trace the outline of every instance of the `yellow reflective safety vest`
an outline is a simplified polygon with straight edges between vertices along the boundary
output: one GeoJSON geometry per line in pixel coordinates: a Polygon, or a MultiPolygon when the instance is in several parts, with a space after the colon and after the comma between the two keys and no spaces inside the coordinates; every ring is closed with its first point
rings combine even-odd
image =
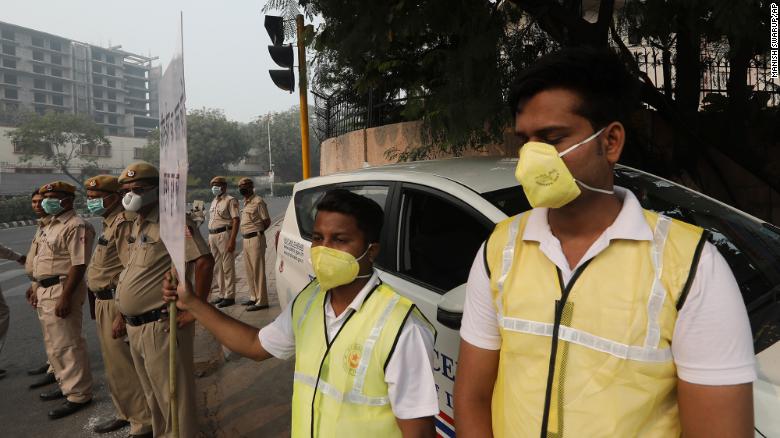
{"type": "Polygon", "coordinates": [[[328,343],[324,310],[326,294],[315,279],[296,298],[291,310],[296,352],[293,399],[292,437],[402,437],[390,404],[384,372],[406,319],[415,311],[420,321],[427,321],[412,302],[396,293],[392,288],[381,283],[370,292],[358,310],[349,314],[338,333],[328,343]]]}
{"type": "Polygon", "coordinates": [[[653,241],[613,240],[605,250],[575,271],[565,288],[558,268],[540,251],[539,242],[522,240],[529,213],[513,217],[498,224],[488,241],[485,254],[502,339],[498,373],[492,400],[493,429],[495,437],[673,437],[681,434],[676,396],[677,375],[670,348],[677,315],[692,281],[706,237],[702,229],[646,210],[645,217],[654,234],[653,241]]]}

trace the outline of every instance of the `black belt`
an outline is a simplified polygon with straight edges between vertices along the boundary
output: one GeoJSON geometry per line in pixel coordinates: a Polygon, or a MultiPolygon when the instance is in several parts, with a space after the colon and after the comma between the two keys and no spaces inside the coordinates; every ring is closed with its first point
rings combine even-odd
{"type": "Polygon", "coordinates": [[[231,229],[231,227],[225,226],[222,227],[214,229],[209,229],[209,234],[218,234],[226,231],[230,229],[231,229]]]}
{"type": "Polygon", "coordinates": [[[90,291],[97,299],[104,300],[113,300],[114,298],[114,293],[115,289],[105,289],[101,290],[95,291],[90,290],[90,291]]]}
{"type": "Polygon", "coordinates": [[[60,283],[60,277],[58,276],[54,276],[56,277],[51,277],[47,278],[39,279],[36,280],[39,286],[46,288],[56,285],[60,283]]]}
{"type": "Polygon", "coordinates": [[[252,238],[263,234],[263,232],[252,232],[241,235],[245,239],[247,239],[252,238]]]}
{"type": "Polygon", "coordinates": [[[166,309],[162,308],[150,311],[140,315],[134,316],[122,315],[124,320],[126,324],[134,327],[143,325],[152,322],[161,321],[168,318],[168,313],[166,309]]]}

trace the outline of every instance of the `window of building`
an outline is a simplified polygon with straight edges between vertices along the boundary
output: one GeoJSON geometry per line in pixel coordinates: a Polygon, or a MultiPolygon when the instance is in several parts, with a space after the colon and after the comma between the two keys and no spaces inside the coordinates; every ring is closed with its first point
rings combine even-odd
{"type": "Polygon", "coordinates": [[[12,102],[7,102],[6,101],[5,106],[6,111],[11,112],[19,111],[20,108],[18,103],[12,102]]]}
{"type": "Polygon", "coordinates": [[[103,83],[103,79],[100,77],[96,75],[93,75],[92,79],[94,84],[102,85],[103,83]]]}
{"type": "Polygon", "coordinates": [[[46,108],[43,106],[35,106],[35,112],[40,115],[44,115],[46,112],[46,108]]]}
{"type": "Polygon", "coordinates": [[[4,82],[7,84],[17,84],[17,75],[13,74],[8,74],[7,72],[4,76],[4,82]]]}
{"type": "Polygon", "coordinates": [[[40,47],[43,48],[44,46],[44,39],[41,37],[37,36],[33,36],[32,39],[32,46],[36,47],[40,47]]]}
{"type": "Polygon", "coordinates": [[[116,80],[112,79],[108,79],[107,82],[107,86],[111,88],[116,88],[116,80]]]}
{"type": "Polygon", "coordinates": [[[96,88],[93,89],[93,94],[95,98],[102,98],[103,96],[103,90],[96,88]]]}
{"type": "Polygon", "coordinates": [[[34,93],[34,102],[39,103],[46,103],[46,95],[42,93],[34,93]]]}
{"type": "Polygon", "coordinates": [[[53,68],[51,70],[51,74],[52,76],[61,77],[63,76],[63,69],[53,68]]]}
{"type": "Polygon", "coordinates": [[[106,74],[111,76],[115,76],[116,72],[115,68],[110,66],[109,65],[106,69],[106,74]]]}
{"type": "Polygon", "coordinates": [[[44,54],[42,51],[34,50],[33,50],[32,54],[33,60],[38,61],[44,61],[44,54]]]}
{"type": "Polygon", "coordinates": [[[46,89],[46,81],[42,79],[34,79],[34,81],[33,88],[38,89],[46,89]]]}
{"type": "Polygon", "coordinates": [[[91,53],[91,58],[94,60],[101,60],[101,54],[97,52],[93,51],[91,53]]]}
{"type": "Polygon", "coordinates": [[[4,54],[14,56],[16,55],[16,48],[14,45],[10,44],[3,44],[2,46],[2,50],[4,54]]]}
{"type": "Polygon", "coordinates": [[[104,110],[104,106],[103,102],[95,102],[94,107],[95,105],[95,109],[99,111],[103,111],[104,110]]]}
{"type": "Polygon", "coordinates": [[[50,49],[56,51],[60,51],[62,50],[62,46],[60,41],[50,41],[50,49]]]}
{"type": "Polygon", "coordinates": [[[107,94],[107,98],[110,100],[116,100],[116,92],[110,91],[107,94]]]}
{"type": "Polygon", "coordinates": [[[4,58],[2,61],[2,63],[3,67],[15,69],[16,67],[16,61],[11,59],[4,58]]]}
{"type": "Polygon", "coordinates": [[[101,73],[102,71],[102,65],[98,63],[94,62],[92,64],[92,68],[93,72],[97,73],[101,73]]]}
{"type": "Polygon", "coordinates": [[[52,98],[52,104],[55,105],[60,106],[64,106],[64,100],[63,96],[59,95],[53,95],[52,98]]]}
{"type": "Polygon", "coordinates": [[[116,113],[117,111],[117,105],[115,104],[108,104],[108,112],[116,113]]]}
{"type": "Polygon", "coordinates": [[[14,99],[14,100],[18,99],[18,90],[14,89],[10,89],[6,88],[4,91],[4,97],[7,99],[14,99]]]}
{"type": "Polygon", "coordinates": [[[116,125],[118,121],[118,119],[116,115],[109,115],[107,119],[109,124],[113,124],[116,125]]]}
{"type": "Polygon", "coordinates": [[[11,40],[15,40],[15,34],[12,30],[8,29],[2,29],[0,36],[4,39],[11,40]]]}
{"type": "Polygon", "coordinates": [[[54,54],[50,55],[51,64],[62,65],[62,57],[61,55],[54,54]]]}
{"type": "Polygon", "coordinates": [[[104,117],[102,114],[96,114],[93,116],[93,120],[97,123],[103,123],[104,117]]]}
{"type": "Polygon", "coordinates": [[[144,148],[141,148],[138,147],[134,148],[134,159],[141,160],[145,159],[144,158],[144,148]]]}
{"type": "Polygon", "coordinates": [[[33,72],[39,74],[45,74],[45,67],[40,65],[34,64],[33,67],[33,72]]]}
{"type": "Polygon", "coordinates": [[[115,62],[115,57],[112,55],[106,55],[106,59],[105,62],[107,63],[114,64],[115,62]]]}
{"type": "Polygon", "coordinates": [[[109,127],[107,131],[109,135],[118,135],[118,129],[115,127],[109,127]]]}
{"type": "Polygon", "coordinates": [[[62,82],[54,81],[53,83],[52,81],[51,87],[52,91],[61,92],[65,91],[64,90],[64,87],[62,82]]]}

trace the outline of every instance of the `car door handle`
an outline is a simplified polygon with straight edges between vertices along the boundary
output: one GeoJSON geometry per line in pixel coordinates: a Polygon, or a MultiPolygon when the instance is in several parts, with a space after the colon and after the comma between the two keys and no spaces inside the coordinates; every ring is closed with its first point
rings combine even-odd
{"type": "Polygon", "coordinates": [[[441,324],[445,326],[454,330],[459,330],[461,326],[461,321],[463,314],[460,312],[453,312],[445,310],[440,307],[437,310],[437,321],[441,324]]]}

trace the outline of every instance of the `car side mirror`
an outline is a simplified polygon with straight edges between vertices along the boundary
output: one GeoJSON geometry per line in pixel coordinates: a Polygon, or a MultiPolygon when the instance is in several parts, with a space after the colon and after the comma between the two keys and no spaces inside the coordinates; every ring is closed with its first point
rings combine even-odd
{"type": "Polygon", "coordinates": [[[449,291],[443,295],[441,300],[438,305],[437,310],[437,321],[443,325],[454,330],[460,329],[466,290],[466,283],[449,291]]]}

